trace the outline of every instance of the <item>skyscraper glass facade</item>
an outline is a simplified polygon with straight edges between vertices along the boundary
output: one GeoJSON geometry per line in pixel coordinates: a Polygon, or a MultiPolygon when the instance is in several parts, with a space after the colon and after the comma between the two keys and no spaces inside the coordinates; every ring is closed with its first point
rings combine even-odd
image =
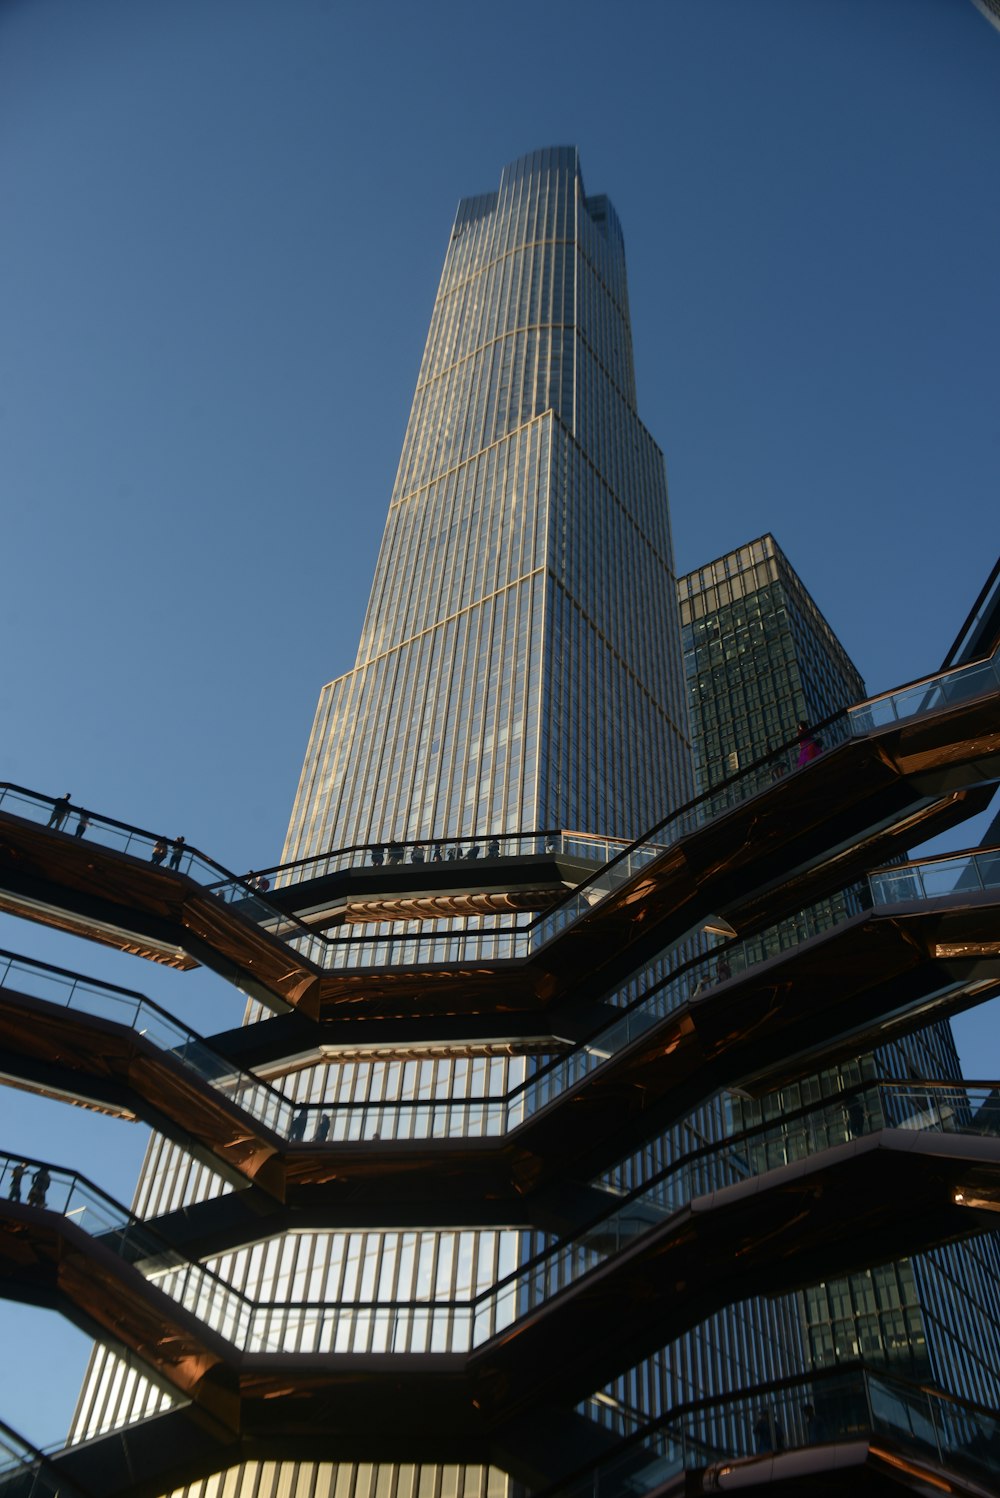
{"type": "Polygon", "coordinates": [[[566,827],[634,837],[689,791],[690,779],[672,569],[672,549],[662,454],[638,418],[622,232],[608,199],[586,196],[575,149],[559,148],[529,155],[504,170],[498,192],[462,201],[452,229],[355,665],[321,693],[285,847],[285,859],[382,837],[452,837],[533,827],[566,827]]]}
{"type": "MultiPolygon", "coordinates": [[[[622,231],[609,200],[586,195],[576,150],[560,147],[528,155],[505,169],[496,192],[461,201],[452,229],[354,668],[322,689],[282,857],[289,861],[347,845],[410,838],[479,838],[532,828],[563,828],[634,837],[693,794],[663,455],[638,418],[622,231]]],[[[212,1263],[249,1294],[335,1300],[376,1292],[388,1299],[446,1298],[482,1288],[546,1241],[539,1233],[500,1231],[296,1233],[212,1263]]],[[[347,1054],[287,1074],[280,1085],[299,1102],[498,1094],[520,1080],[533,1061],[523,1056],[476,1054],[429,1057],[418,1049],[356,1059],[347,1054]]],[[[733,1384],[785,1372],[786,1318],[745,1308],[622,1379],[612,1401],[642,1411],[704,1389],[706,1368],[731,1370],[733,1384]]],[[[297,1480],[296,1494],[412,1493],[470,1495],[508,1491],[503,1475],[478,1469],[373,1470],[340,1465],[297,1480]]],[[[163,1396],[99,1349],[78,1413],[78,1436],[156,1409],[163,1396]]],[[[168,1142],[156,1140],[137,1197],[142,1214],[161,1212],[224,1189],[220,1180],[168,1142]]],[[[277,1493],[293,1476],[273,1465],[194,1487],[192,1493],[277,1493]]],[[[721,1132],[720,1110],[707,1107],[690,1123],[697,1140],[721,1132]]],[[[662,1159],[664,1145],[647,1152],[646,1168],[662,1159]]]]}

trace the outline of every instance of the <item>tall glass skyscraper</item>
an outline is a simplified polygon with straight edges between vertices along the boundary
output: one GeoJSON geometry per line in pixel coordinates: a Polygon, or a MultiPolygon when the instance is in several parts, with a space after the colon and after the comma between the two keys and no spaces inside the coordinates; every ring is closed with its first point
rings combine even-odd
{"type": "Polygon", "coordinates": [[[672,570],[672,548],[662,453],[638,418],[622,231],[609,200],[586,195],[575,148],[555,148],[528,155],[504,170],[497,192],[462,200],[452,229],[354,668],[321,693],[285,848],[285,859],[385,837],[456,836],[551,825],[633,837],[689,792],[689,763],[672,570]]]}
{"type": "MultiPolygon", "coordinates": [[[[283,855],[289,861],[346,845],[395,838],[471,838],[537,828],[562,828],[633,837],[693,795],[663,456],[637,415],[623,236],[609,199],[586,195],[576,149],[556,148],[528,155],[504,169],[497,192],[461,201],[452,229],[355,666],[321,692],[283,855]]],[[[751,1304],[712,1324],[618,1382],[604,1406],[646,1411],[704,1390],[699,1370],[711,1364],[730,1385],[787,1372],[798,1329],[789,1307],[751,1304]]],[[[479,1284],[541,1247],[541,1235],[511,1232],[431,1235],[443,1260],[460,1264],[459,1282],[479,1284]]],[[[400,1055],[296,1077],[303,1099],[385,1086],[385,1071],[400,1055]]],[[[411,1096],[466,1087],[467,1062],[411,1061],[411,1096]]],[[[502,1474],[460,1470],[443,1479],[464,1495],[507,1490],[502,1474]]],[[[492,1091],[516,1085],[532,1062],[518,1056],[490,1059],[492,1091]]],[[[672,1146],[663,1140],[620,1174],[631,1182],[672,1146]]],[[[722,1130],[717,1109],[700,1109],[694,1132],[703,1139],[722,1130]]],[[[381,1253],[387,1235],[373,1235],[365,1252],[381,1253]]]]}
{"type": "MultiPolygon", "coordinates": [[[[586,194],[575,148],[536,151],[505,168],[496,192],[461,200],[452,228],[355,665],[322,690],[282,857],[290,861],[354,843],[422,837],[456,839],[547,827],[634,837],[693,794],[663,454],[637,416],[623,237],[611,202],[586,194]]],[[[214,1266],[249,1295],[350,1296],[377,1264],[380,1292],[391,1298],[452,1295],[500,1277],[539,1242],[533,1233],[502,1231],[300,1233],[228,1255],[214,1266]]],[[[522,1078],[529,1063],[523,1055],[471,1055],[466,1045],[453,1057],[394,1052],[358,1060],[345,1055],[288,1073],[280,1085],[300,1102],[503,1092],[522,1078]]],[[[78,1414],[77,1436],[150,1412],[161,1396],[99,1349],[78,1414]]],[[[221,1182],[171,1144],[152,1145],[136,1204],[144,1216],[223,1190],[221,1182]]],[[[507,1480],[498,1471],[426,1469],[378,1477],[393,1494],[454,1494],[458,1498],[506,1492],[507,1480]]],[[[636,1371],[625,1398],[640,1409],[656,1407],[669,1384],[680,1398],[701,1388],[697,1371],[707,1361],[696,1336],[669,1363],[636,1371]]],[[[733,1381],[785,1371],[758,1321],[730,1333],[720,1318],[715,1359],[733,1357],[733,1381]]],[[[285,1492],[289,1474],[274,1465],[192,1488],[199,1495],[285,1492]]],[[[363,1468],[296,1476],[296,1495],[368,1494],[363,1468]]]]}

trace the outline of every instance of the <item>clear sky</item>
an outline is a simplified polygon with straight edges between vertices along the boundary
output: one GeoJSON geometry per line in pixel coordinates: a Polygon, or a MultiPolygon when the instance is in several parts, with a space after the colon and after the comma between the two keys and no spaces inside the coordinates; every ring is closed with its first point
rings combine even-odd
{"type": "MultiPolygon", "coordinates": [[[[641,416],[666,453],[679,572],[771,529],[876,693],[936,669],[998,552],[1000,37],[966,0],[512,0],[496,7],[440,0],[7,0],[0,8],[0,300],[1,777],[195,843],[235,870],[277,860],[319,685],[351,666],[429,316],[457,198],[494,189],[504,163],[543,144],[577,143],[588,191],[612,197],[626,231],[641,416]]],[[[42,1443],[64,1432],[87,1342],[49,1313],[0,1305],[8,1352],[0,1372],[0,1416],[42,1443]]],[[[79,1166],[112,1193],[129,1198],[146,1131],[0,1089],[3,1147],[79,1166]]],[[[240,995],[203,973],[179,975],[2,917],[0,945],[144,990],[206,1032],[239,1021],[240,995]]],[[[994,1007],[957,1027],[970,1075],[1000,1074],[994,1007]]]]}

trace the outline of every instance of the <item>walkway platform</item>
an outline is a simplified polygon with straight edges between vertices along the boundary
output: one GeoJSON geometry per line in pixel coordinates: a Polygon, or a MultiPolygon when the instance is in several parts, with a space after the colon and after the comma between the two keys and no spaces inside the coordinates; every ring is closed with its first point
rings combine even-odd
{"type": "MultiPolygon", "coordinates": [[[[610,1259],[543,1300],[534,1311],[522,1298],[517,1319],[473,1352],[248,1352],[206,1327],[107,1246],[55,1212],[6,1201],[0,1203],[0,1295],[58,1309],[114,1347],[127,1348],[150,1363],[156,1376],[194,1403],[169,1425],[183,1432],[194,1415],[200,1471],[218,1471],[235,1449],[277,1449],[307,1428],[331,1458],[417,1460],[433,1449],[439,1460],[486,1460],[505,1444],[528,1408],[566,1408],[735,1299],[787,1290],[932,1248],[995,1227],[1000,1199],[1000,1140],[892,1129],[861,1138],[691,1202],[610,1259]],[[206,1420],[222,1435],[217,1443],[205,1443],[206,1420]]],[[[155,1465],[156,1482],[177,1482],[195,1458],[181,1433],[155,1465]]],[[[301,1325],[281,1310],[276,1326],[301,1325]]]]}
{"type": "Polygon", "coordinates": [[[298,1108],[259,1080],[228,1065],[215,1040],[196,1037],[165,1050],[137,1028],[0,986],[0,1072],[25,1088],[148,1121],[235,1184],[238,1193],[188,1207],[160,1229],[188,1253],[220,1252],[294,1226],[536,1225],[565,1234],[596,1211],[587,1183],[724,1087],[765,1092],[1000,993],[1000,886],[865,911],[822,934],[719,980],[717,954],[692,962],[626,1011],[610,1011],[609,1029],[551,1062],[506,1097],[298,1108]],[[321,1114],[332,1124],[328,1141],[313,1139],[321,1114]]]}
{"type": "MultiPolygon", "coordinates": [[[[0,908],[179,966],[204,962],[279,1012],[291,1005],[312,1018],[350,1022],[371,1018],[407,1020],[492,1014],[512,1029],[514,1014],[585,1004],[608,992],[713,912],[758,926],[782,918],[871,864],[874,846],[911,842],[925,813],[935,824],[971,810],[960,795],[1000,776],[1000,693],[992,689],[984,696],[939,707],[911,720],[861,733],[688,831],[661,852],[665,831],[656,831],[622,864],[606,866],[575,896],[572,911],[544,914],[521,933],[459,933],[427,938],[436,960],[425,964],[402,959],[423,940],[409,935],[368,942],[366,964],[349,966],[363,938],[326,939],[261,898],[230,886],[228,903],[186,876],[0,809],[0,908]],[[447,961],[447,944],[462,952],[462,961],[447,961]]],[[[448,865],[422,864],[436,878],[448,865]]],[[[403,865],[412,894],[413,865],[403,865]]]]}

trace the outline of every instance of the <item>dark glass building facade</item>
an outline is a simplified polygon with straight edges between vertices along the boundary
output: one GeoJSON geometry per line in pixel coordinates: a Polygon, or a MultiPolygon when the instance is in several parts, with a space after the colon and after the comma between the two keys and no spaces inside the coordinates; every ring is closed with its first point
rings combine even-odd
{"type": "Polygon", "coordinates": [[[799,721],[815,724],[865,695],[863,679],[772,536],[767,534],[678,579],[684,662],[696,773],[700,789],[705,791],[795,737],[799,721]]]}

